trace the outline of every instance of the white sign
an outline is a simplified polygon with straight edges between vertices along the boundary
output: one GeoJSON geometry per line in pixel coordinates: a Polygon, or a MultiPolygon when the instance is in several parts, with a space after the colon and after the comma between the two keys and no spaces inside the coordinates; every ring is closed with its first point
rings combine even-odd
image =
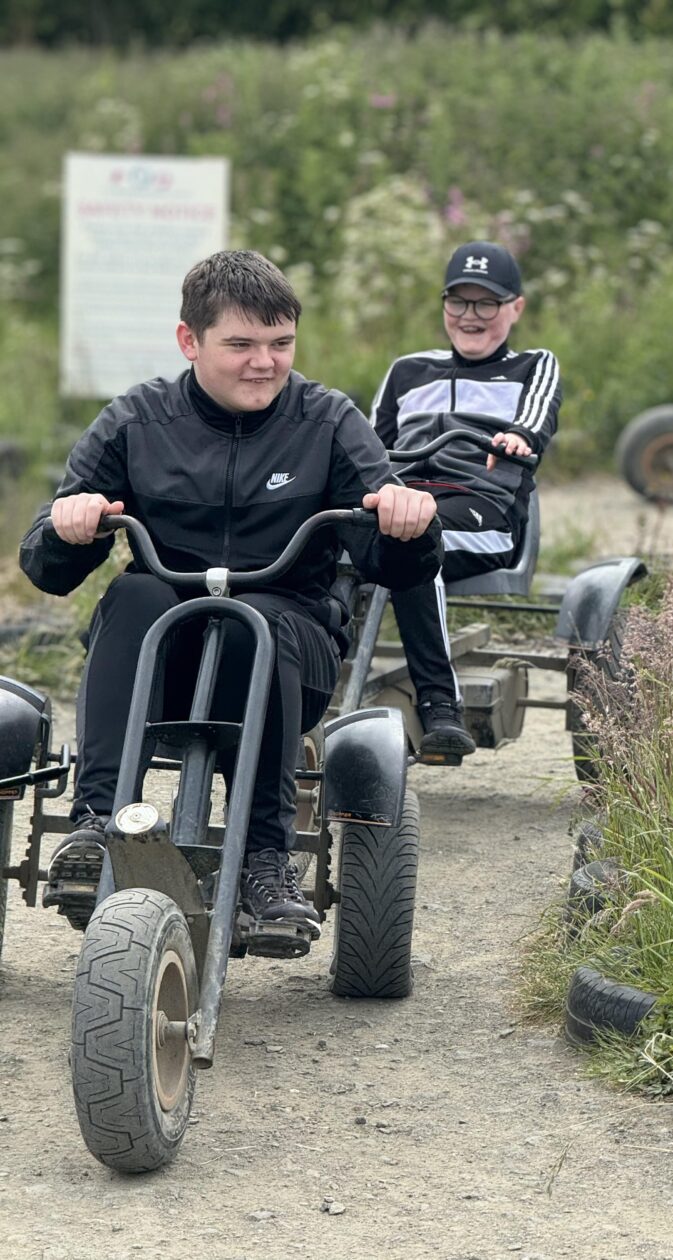
{"type": "Polygon", "coordinates": [[[228,161],[222,158],[136,157],[71,153],[65,157],[61,286],[61,391],[65,396],[108,399],[143,381],[159,375],[174,379],[187,365],[175,340],[184,275],[195,262],[226,247],[228,223],[228,161]]]}

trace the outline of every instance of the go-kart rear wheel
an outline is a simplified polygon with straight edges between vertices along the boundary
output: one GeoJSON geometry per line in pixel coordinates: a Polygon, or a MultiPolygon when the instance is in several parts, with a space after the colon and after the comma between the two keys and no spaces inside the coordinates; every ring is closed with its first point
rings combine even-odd
{"type": "Polygon", "coordinates": [[[7,901],[8,880],[3,876],[3,870],[9,865],[11,853],[11,839],[14,801],[2,800],[0,804],[0,955],[2,951],[7,901]]]}
{"type": "Polygon", "coordinates": [[[412,937],[420,836],[419,803],[414,793],[406,792],[400,826],[387,828],[357,823],[344,823],[342,829],[338,884],[340,896],[335,919],[332,991],[338,996],[372,998],[400,998],[410,995],[413,982],[411,963],[412,937]]]}
{"type": "Polygon", "coordinates": [[[629,485],[646,499],[666,503],[673,503],[673,406],[663,405],[648,409],[632,419],[622,432],[617,443],[616,455],[619,471],[629,485]]]}
{"type": "Polygon", "coordinates": [[[113,894],[97,908],[86,931],[75,980],[70,1063],[79,1125],[88,1150],[103,1164],[124,1172],[151,1171],[174,1159],[187,1127],[196,1078],[186,1037],[186,1023],[197,1007],[198,983],[192,944],[184,915],[168,896],[151,890],[134,889],[113,894]]]}

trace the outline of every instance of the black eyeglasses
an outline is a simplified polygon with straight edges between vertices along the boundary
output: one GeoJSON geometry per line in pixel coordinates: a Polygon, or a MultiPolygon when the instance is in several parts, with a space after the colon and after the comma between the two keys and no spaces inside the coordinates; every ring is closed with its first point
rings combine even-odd
{"type": "Polygon", "coordinates": [[[468,300],[452,294],[450,290],[442,294],[445,309],[452,317],[461,317],[471,305],[476,316],[485,322],[495,319],[501,307],[516,300],[515,295],[501,300],[489,299],[468,300]]]}

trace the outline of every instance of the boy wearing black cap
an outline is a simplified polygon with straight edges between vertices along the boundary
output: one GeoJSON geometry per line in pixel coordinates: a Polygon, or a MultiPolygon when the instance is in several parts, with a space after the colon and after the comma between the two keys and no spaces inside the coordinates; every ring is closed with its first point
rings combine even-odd
{"type": "Polygon", "coordinates": [[[542,455],[555,430],[561,398],[558,364],[550,350],[538,349],[516,352],[509,347],[508,334],[525,309],[520,269],[513,255],[500,244],[474,240],[456,249],[448,263],[442,295],[444,327],[452,348],[417,352],[394,361],[374,398],[370,421],[386,447],[413,450],[449,429],[470,427],[452,416],[453,412],[479,414],[474,430],[491,437],[495,453],[487,455],[463,442],[449,443],[420,466],[416,464],[400,474],[409,485],[433,493],[442,524],[445,559],[436,581],[405,592],[392,592],[392,599],[425,734],[419,752],[430,760],[448,754],[468,755],[476,747],[464,724],[459,684],[450,660],[443,583],[510,565],[527,515],[533,480],[528,470],[496,457],[499,446],[510,453],[542,455]]]}

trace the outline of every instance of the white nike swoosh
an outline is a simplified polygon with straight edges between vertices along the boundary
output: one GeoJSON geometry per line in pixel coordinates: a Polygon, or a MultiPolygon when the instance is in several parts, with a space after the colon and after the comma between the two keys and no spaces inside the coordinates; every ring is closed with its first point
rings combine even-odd
{"type": "Polygon", "coordinates": [[[287,480],[282,482],[272,483],[268,480],[265,487],[269,490],[273,490],[284,487],[288,485],[296,479],[296,477],[292,477],[287,480]]]}

